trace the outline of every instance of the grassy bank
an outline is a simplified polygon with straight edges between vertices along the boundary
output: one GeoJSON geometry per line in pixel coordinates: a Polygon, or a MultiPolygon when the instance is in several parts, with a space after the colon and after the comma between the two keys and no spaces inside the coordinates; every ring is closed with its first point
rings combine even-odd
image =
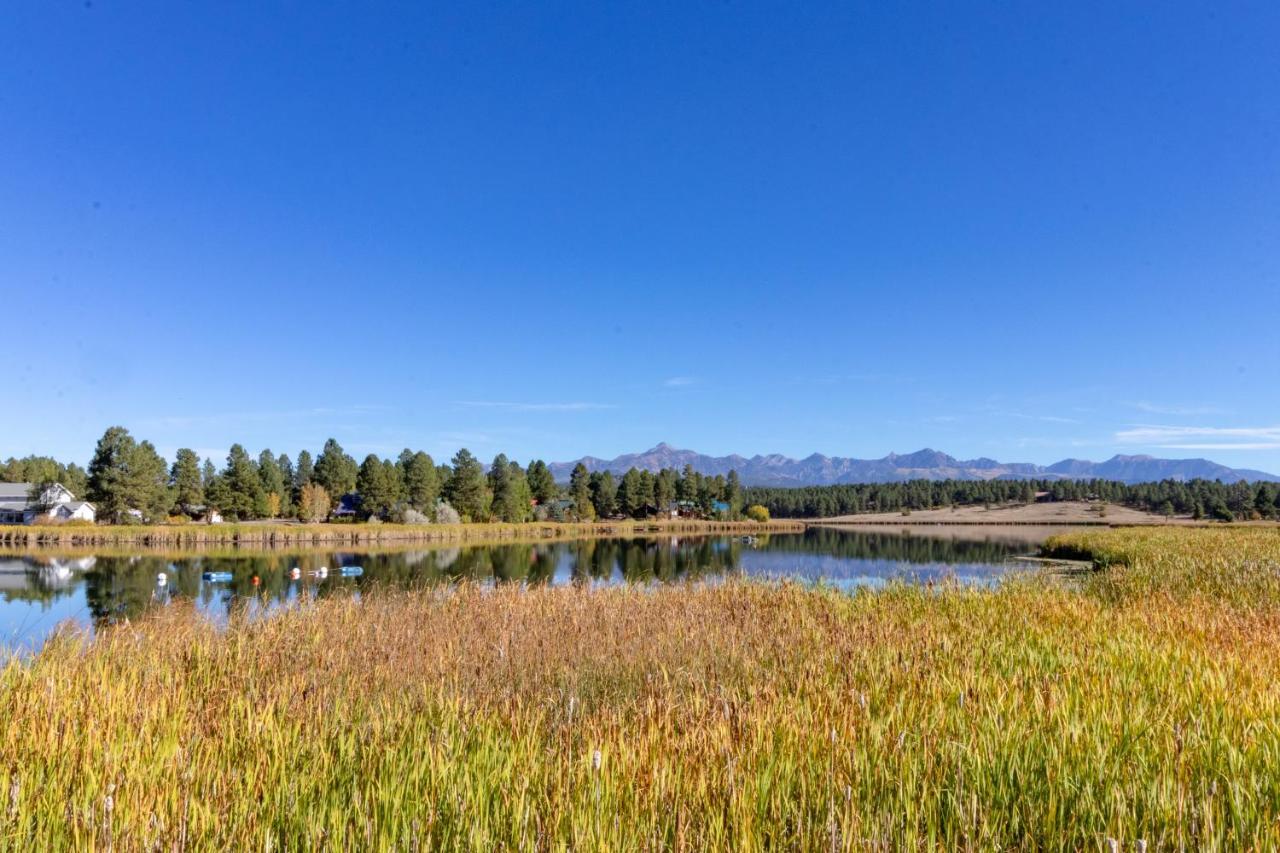
{"type": "Polygon", "coordinates": [[[543,522],[520,524],[491,523],[446,525],[353,524],[277,524],[75,525],[0,526],[0,546],[22,548],[106,546],[169,547],[231,546],[285,547],[340,544],[363,545],[403,542],[452,542],[478,544],[518,540],[575,539],[599,537],[690,534],[736,534],[801,531],[806,524],[796,521],[728,522],[690,520],[625,521],[589,523],[543,522]]]}
{"type": "Polygon", "coordinates": [[[1280,836],[1280,601],[1254,576],[1277,567],[1279,532],[1186,530],[1084,532],[1056,545],[1108,556],[1112,569],[1136,574],[1081,589],[1036,577],[991,590],[893,588],[851,596],[820,589],[740,583],[651,589],[459,589],[321,601],[218,632],[177,606],[86,643],[67,635],[0,673],[0,706],[6,709],[0,764],[8,773],[0,846],[285,848],[534,849],[1104,849],[1108,837],[1157,849],[1274,849],[1280,836]],[[1148,580],[1165,566],[1176,574],[1172,590],[1157,591],[1148,580]],[[1244,585],[1227,589],[1206,582],[1224,568],[1244,585]]]}
{"type": "Polygon", "coordinates": [[[1047,555],[1093,560],[1100,570],[1087,580],[1090,592],[1101,597],[1139,601],[1199,599],[1218,606],[1266,610],[1280,609],[1280,527],[1266,526],[1137,528],[1108,531],[1078,531],[1049,539],[1044,548],[1047,555]]]}

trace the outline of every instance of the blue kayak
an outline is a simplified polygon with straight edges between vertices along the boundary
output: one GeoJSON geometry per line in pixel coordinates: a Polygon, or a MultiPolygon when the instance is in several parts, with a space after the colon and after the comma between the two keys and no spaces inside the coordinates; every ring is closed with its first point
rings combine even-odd
{"type": "Polygon", "coordinates": [[[359,566],[346,566],[340,567],[339,571],[340,575],[347,577],[352,577],[361,576],[363,573],[363,568],[359,566]]]}
{"type": "Polygon", "coordinates": [[[203,580],[210,582],[230,582],[233,578],[232,573],[223,571],[207,571],[202,574],[203,580]]]}

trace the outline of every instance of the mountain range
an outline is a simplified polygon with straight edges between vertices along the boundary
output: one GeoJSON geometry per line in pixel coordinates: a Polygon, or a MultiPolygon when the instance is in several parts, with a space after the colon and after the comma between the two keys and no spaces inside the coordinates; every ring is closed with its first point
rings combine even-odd
{"type": "Polygon", "coordinates": [[[550,463],[550,468],[557,481],[565,482],[579,461],[590,471],[609,471],[620,475],[633,467],[654,472],[664,468],[682,469],[686,464],[705,475],[725,474],[735,469],[745,485],[772,486],[800,486],[935,479],[981,480],[1000,479],[1104,479],[1132,483],[1200,479],[1234,482],[1239,480],[1280,482],[1280,477],[1260,471],[1232,468],[1204,459],[1164,459],[1143,455],[1117,455],[1101,463],[1071,458],[1046,466],[1018,462],[1006,463],[987,458],[960,460],[945,453],[928,448],[905,455],[893,453],[879,459],[858,459],[814,454],[799,460],[776,454],[747,457],[736,455],[715,457],[661,443],[645,452],[622,455],[609,460],[589,456],[569,462],[550,463]]]}

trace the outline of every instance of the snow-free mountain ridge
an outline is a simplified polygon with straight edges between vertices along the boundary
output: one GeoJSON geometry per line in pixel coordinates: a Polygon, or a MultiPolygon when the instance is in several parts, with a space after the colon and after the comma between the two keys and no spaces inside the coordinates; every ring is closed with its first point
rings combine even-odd
{"type": "Polygon", "coordinates": [[[987,458],[959,460],[945,453],[927,448],[906,455],[891,453],[881,459],[858,459],[814,454],[799,460],[776,454],[747,457],[736,455],[714,457],[660,443],[646,452],[622,455],[609,460],[588,456],[576,461],[553,463],[549,467],[558,481],[565,481],[579,461],[590,471],[607,471],[620,475],[633,467],[656,472],[663,468],[682,469],[686,464],[705,475],[725,474],[735,469],[745,485],[800,486],[872,482],[895,482],[916,479],[988,480],[993,479],[1104,479],[1132,483],[1166,480],[1280,481],[1276,475],[1248,469],[1235,469],[1204,459],[1164,459],[1142,455],[1117,455],[1103,462],[1069,459],[1047,466],[1016,462],[1006,463],[987,458]]]}

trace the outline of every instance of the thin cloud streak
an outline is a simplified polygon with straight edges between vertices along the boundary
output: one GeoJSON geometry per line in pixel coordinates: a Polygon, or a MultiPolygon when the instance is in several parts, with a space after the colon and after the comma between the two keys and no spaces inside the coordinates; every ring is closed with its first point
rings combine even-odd
{"type": "Polygon", "coordinates": [[[1159,405],[1144,401],[1136,401],[1128,404],[1134,408],[1152,414],[1179,416],[1189,416],[1219,414],[1224,414],[1223,410],[1217,407],[1211,406],[1184,407],[1159,405]]]}
{"type": "Polygon", "coordinates": [[[1199,443],[1177,444],[1164,444],[1156,446],[1165,449],[1198,450],[1261,450],[1280,449],[1280,441],[1267,443],[1199,443]]]}
{"type": "Polygon", "coordinates": [[[698,380],[694,377],[678,376],[666,379],[662,384],[666,387],[686,387],[696,384],[698,380]]]}
{"type": "Polygon", "coordinates": [[[138,419],[137,424],[142,428],[170,428],[185,429],[200,426],[221,426],[248,423],[258,423],[316,417],[363,415],[388,411],[390,407],[370,405],[355,405],[342,407],[317,407],[301,409],[273,411],[229,412],[199,415],[173,415],[138,419]]]}
{"type": "Polygon", "coordinates": [[[1119,442],[1127,444],[1139,444],[1168,449],[1195,450],[1259,450],[1280,449],[1280,426],[1260,427],[1191,427],[1160,425],[1136,425],[1132,428],[1116,432],[1115,439],[1119,442]]]}
{"type": "Polygon", "coordinates": [[[498,410],[522,412],[574,412],[604,410],[613,410],[619,408],[616,404],[611,404],[587,402],[519,402],[497,401],[457,401],[456,405],[472,408],[494,409],[498,410]]]}

